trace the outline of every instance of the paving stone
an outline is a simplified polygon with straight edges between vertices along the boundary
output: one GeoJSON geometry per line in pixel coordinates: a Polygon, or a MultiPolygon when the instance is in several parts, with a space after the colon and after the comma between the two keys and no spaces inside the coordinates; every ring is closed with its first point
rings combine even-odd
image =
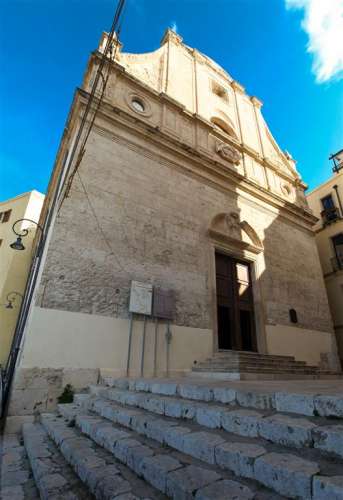
{"type": "Polygon", "coordinates": [[[146,392],[150,392],[151,388],[151,384],[154,382],[148,379],[136,379],[135,384],[135,390],[138,391],[146,392]]]}
{"type": "Polygon", "coordinates": [[[333,426],[321,427],[317,427],[313,429],[312,433],[314,441],[314,447],[330,453],[333,453],[343,458],[343,425],[331,425],[333,426]]]}
{"type": "Polygon", "coordinates": [[[178,393],[184,398],[195,400],[204,401],[209,401],[213,400],[213,390],[209,387],[192,384],[181,383],[178,387],[178,393]]]}
{"type": "Polygon", "coordinates": [[[312,430],[316,428],[316,425],[309,421],[303,418],[294,418],[284,415],[274,415],[269,417],[263,418],[259,421],[258,428],[259,435],[272,442],[287,446],[293,446],[299,448],[306,446],[312,446],[313,444],[312,430]]]}
{"type": "Polygon", "coordinates": [[[96,498],[100,498],[106,500],[111,500],[120,494],[127,493],[131,491],[131,487],[129,482],[118,474],[114,474],[107,471],[107,467],[101,472],[105,472],[101,479],[96,485],[94,493],[96,498]]]}
{"type": "Polygon", "coordinates": [[[275,408],[275,397],[273,393],[250,392],[250,391],[237,390],[236,395],[236,399],[238,404],[244,407],[251,407],[259,409],[271,409],[275,408]]]}
{"type": "Polygon", "coordinates": [[[118,378],[113,381],[114,384],[117,388],[125,390],[129,389],[129,380],[126,378],[118,378]]]}
{"type": "Polygon", "coordinates": [[[131,426],[132,422],[133,421],[135,417],[143,416],[145,414],[139,410],[131,410],[124,408],[126,409],[121,409],[116,412],[115,420],[114,418],[113,421],[117,421],[120,424],[126,427],[127,427],[131,426]]]}
{"type": "Polygon", "coordinates": [[[12,471],[6,472],[6,475],[3,475],[2,480],[2,487],[10,487],[16,485],[21,485],[25,483],[26,483],[30,476],[29,471],[25,470],[20,470],[18,471],[12,471]]]}
{"type": "Polygon", "coordinates": [[[341,476],[326,477],[322,476],[315,476],[313,479],[313,500],[343,500],[343,475],[341,476]]]}
{"type": "Polygon", "coordinates": [[[156,488],[164,493],[166,492],[167,478],[168,473],[182,467],[182,464],[177,460],[167,455],[157,455],[150,458],[144,458],[140,465],[140,473],[146,481],[147,481],[156,488]]]}
{"type": "Polygon", "coordinates": [[[113,451],[116,446],[118,441],[129,438],[129,434],[127,432],[114,428],[111,423],[110,426],[101,425],[96,431],[94,439],[97,444],[104,447],[109,451],[113,452],[113,451]]]}
{"type": "Polygon", "coordinates": [[[164,399],[157,396],[146,396],[136,405],[138,406],[145,409],[145,410],[162,415],[164,415],[165,407],[164,399]]]}
{"type": "Polygon", "coordinates": [[[199,424],[209,428],[221,428],[221,416],[223,412],[223,408],[218,406],[203,406],[199,406],[196,411],[196,417],[195,415],[196,420],[199,424]]]}
{"type": "Polygon", "coordinates": [[[215,448],[226,441],[219,436],[205,432],[196,432],[189,434],[185,435],[183,442],[183,452],[195,458],[197,458],[210,464],[215,464],[215,448]]]}
{"type": "Polygon", "coordinates": [[[174,471],[168,474],[167,481],[167,488],[166,492],[168,496],[176,500],[189,500],[194,498],[194,492],[210,484],[220,480],[221,476],[215,472],[204,469],[196,466],[191,465],[182,469],[174,471]]]}
{"type": "Polygon", "coordinates": [[[216,447],[215,452],[215,459],[217,464],[221,467],[232,471],[238,476],[251,478],[255,479],[254,468],[254,463],[257,458],[267,453],[267,451],[261,446],[248,443],[235,443],[227,442],[216,447]]]}
{"type": "Polygon", "coordinates": [[[165,415],[170,417],[177,418],[181,418],[182,416],[182,401],[176,398],[166,398],[165,403],[165,407],[164,412],[165,410],[165,415]]]}
{"type": "Polygon", "coordinates": [[[181,401],[181,406],[182,410],[181,411],[181,418],[190,420],[196,418],[196,413],[199,407],[201,407],[201,404],[194,401],[184,400],[186,401],[181,401]]]}
{"type": "Polygon", "coordinates": [[[254,498],[254,493],[247,487],[235,481],[229,480],[223,480],[214,483],[199,490],[197,492],[195,496],[196,500],[249,500],[254,498]]]}
{"type": "Polygon", "coordinates": [[[153,393],[171,396],[175,395],[177,392],[177,383],[168,382],[164,382],[160,381],[162,382],[152,382],[151,385],[151,392],[153,393]]]}
{"type": "Polygon", "coordinates": [[[260,414],[252,410],[241,410],[229,411],[230,410],[222,412],[221,425],[226,431],[241,435],[243,436],[256,437],[258,436],[258,426],[262,418],[260,414]]]}
{"type": "Polygon", "coordinates": [[[125,464],[127,464],[127,458],[129,449],[135,447],[139,447],[141,444],[138,440],[130,438],[126,439],[124,439],[117,441],[115,448],[113,452],[115,457],[120,461],[125,464]]]}
{"type": "Polygon", "coordinates": [[[236,390],[230,388],[224,387],[217,387],[213,389],[214,399],[215,401],[223,403],[230,403],[235,404],[236,400],[236,390]]]}
{"type": "Polygon", "coordinates": [[[338,395],[321,395],[315,396],[314,401],[315,409],[317,413],[321,416],[332,416],[336,417],[343,418],[343,398],[342,393],[338,395]]]}
{"type": "Polygon", "coordinates": [[[275,407],[277,411],[284,412],[294,413],[311,416],[315,415],[314,397],[310,394],[303,394],[283,392],[276,392],[275,395],[275,407]]]}
{"type": "Polygon", "coordinates": [[[177,427],[172,427],[166,430],[165,434],[164,435],[165,443],[176,450],[183,451],[183,445],[185,436],[191,432],[190,428],[179,426],[175,426],[177,427]]]}
{"type": "Polygon", "coordinates": [[[153,422],[159,419],[156,419],[158,418],[151,415],[142,413],[132,417],[131,420],[130,424],[131,428],[140,434],[145,434],[148,423],[149,422],[153,422]]]}
{"type": "Polygon", "coordinates": [[[146,436],[157,441],[162,444],[165,443],[165,433],[170,427],[177,426],[177,422],[174,422],[161,419],[154,420],[149,420],[147,423],[145,433],[146,436]]]}
{"type": "Polygon", "coordinates": [[[293,498],[311,498],[311,493],[312,477],[319,472],[319,467],[317,464],[290,454],[269,453],[256,459],[254,466],[255,477],[263,484],[281,494],[293,498]]]}
{"type": "Polygon", "coordinates": [[[150,457],[154,455],[154,452],[147,446],[139,444],[141,445],[137,447],[130,447],[127,452],[127,466],[131,469],[137,474],[139,475],[140,473],[140,465],[143,459],[147,457],[150,457]]]}
{"type": "Polygon", "coordinates": [[[76,405],[78,405],[83,406],[90,398],[91,397],[89,393],[77,393],[79,394],[74,394],[73,400],[76,405]]]}
{"type": "Polygon", "coordinates": [[[9,486],[1,487],[0,494],[1,492],[1,499],[4,500],[25,500],[25,495],[24,490],[21,486],[17,485],[19,486],[9,486]]]}

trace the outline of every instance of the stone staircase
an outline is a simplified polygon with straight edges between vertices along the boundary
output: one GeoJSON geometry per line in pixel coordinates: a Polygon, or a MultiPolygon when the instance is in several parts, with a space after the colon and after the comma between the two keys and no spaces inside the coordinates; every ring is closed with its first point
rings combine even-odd
{"type": "Polygon", "coordinates": [[[191,376],[195,375],[220,380],[278,380],[301,379],[336,378],[342,375],[340,374],[323,370],[315,366],[308,365],[303,361],[296,361],[294,357],[288,356],[271,355],[245,351],[218,351],[210,358],[193,366],[191,376]]]}
{"type": "Polygon", "coordinates": [[[102,384],[90,386],[88,393],[75,395],[73,403],[58,406],[57,413],[41,414],[37,422],[23,425],[23,446],[8,438],[3,453],[3,477],[8,477],[1,499],[36,499],[38,495],[32,484],[32,473],[41,499],[75,499],[133,500],[138,499],[213,500],[236,499],[275,500],[285,498],[323,499],[334,500],[343,499],[343,394],[341,381],[317,389],[304,383],[301,391],[298,383],[290,384],[287,390],[275,382],[259,383],[202,381],[198,379],[114,379],[109,377],[102,379],[102,384]],[[21,453],[21,461],[16,461],[18,445],[21,453]]]}

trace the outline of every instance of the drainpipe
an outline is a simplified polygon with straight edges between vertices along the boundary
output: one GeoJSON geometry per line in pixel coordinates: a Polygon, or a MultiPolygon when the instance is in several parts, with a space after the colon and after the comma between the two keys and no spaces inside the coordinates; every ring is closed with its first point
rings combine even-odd
{"type": "Polygon", "coordinates": [[[338,201],[340,209],[341,215],[342,218],[343,216],[343,209],[341,199],[338,191],[338,187],[339,186],[335,185],[334,184],[333,189],[335,189],[336,194],[338,201]]]}

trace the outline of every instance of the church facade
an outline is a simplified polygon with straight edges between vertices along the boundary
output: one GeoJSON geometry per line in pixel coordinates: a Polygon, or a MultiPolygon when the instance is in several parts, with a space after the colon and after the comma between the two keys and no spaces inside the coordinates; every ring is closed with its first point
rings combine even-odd
{"type": "MultiPolygon", "coordinates": [[[[119,43],[114,59],[110,60],[108,84],[81,162],[71,181],[67,167],[74,139],[106,41],[105,33],[98,50],[91,55],[82,86],[76,93],[56,162],[43,214],[43,220],[55,195],[58,201],[43,255],[42,270],[24,337],[12,399],[12,415],[22,412],[21,391],[32,391],[31,402],[41,396],[46,408],[68,381],[77,387],[94,380],[99,372],[117,375],[181,375],[220,349],[293,356],[298,360],[328,369],[338,370],[337,348],[312,227],[316,220],[309,209],[304,194],[305,186],[290,155],[280,149],[263,118],[260,99],[249,96],[243,87],[211,59],[184,44],[181,37],[168,29],[158,50],[147,54],[124,53],[119,43]],[[173,297],[170,316],[162,318],[129,314],[129,300],[132,281],[138,281],[173,297]],[[40,382],[31,387],[32,373],[40,382]]],[[[34,408],[30,402],[25,410],[28,414],[34,408]]]]}

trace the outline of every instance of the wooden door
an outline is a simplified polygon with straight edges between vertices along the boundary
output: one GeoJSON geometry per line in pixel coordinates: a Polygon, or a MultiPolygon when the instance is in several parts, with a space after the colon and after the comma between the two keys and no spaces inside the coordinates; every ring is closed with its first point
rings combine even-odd
{"type": "Polygon", "coordinates": [[[216,276],[217,298],[218,343],[219,349],[257,351],[256,341],[251,278],[251,272],[249,263],[229,257],[227,255],[216,253],[216,276]]]}

